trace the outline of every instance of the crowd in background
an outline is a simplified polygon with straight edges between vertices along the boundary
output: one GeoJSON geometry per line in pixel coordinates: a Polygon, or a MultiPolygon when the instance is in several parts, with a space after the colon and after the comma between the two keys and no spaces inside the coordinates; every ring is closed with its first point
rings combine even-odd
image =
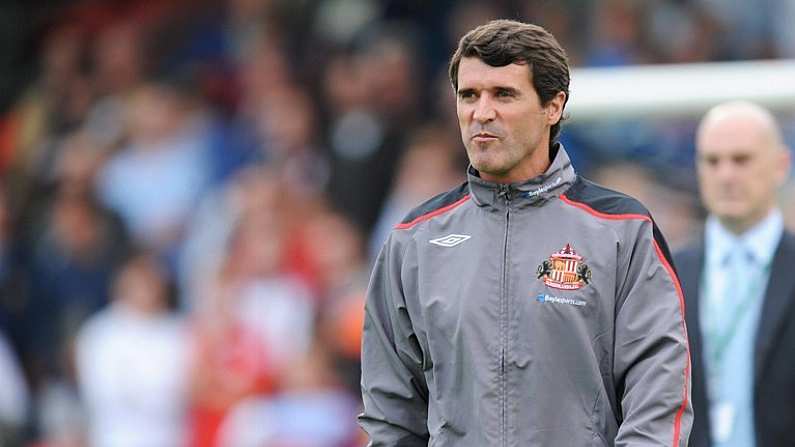
{"type": "MultiPolygon", "coordinates": [[[[575,67],[795,57],[795,1],[727,2],[718,0],[414,1],[365,0],[93,1],[56,1],[32,32],[37,60],[0,113],[0,445],[73,446],[295,446],[352,447],[363,443],[354,419],[359,410],[359,353],[363,306],[370,265],[387,233],[414,205],[463,181],[466,164],[445,64],[460,35],[491,18],[510,17],[541,24],[558,37],[575,67]]],[[[564,126],[562,141],[582,172],[597,181],[636,196],[648,205],[674,249],[695,236],[701,216],[692,173],[694,119],[625,120],[564,126]]],[[[790,147],[795,146],[795,115],[780,115],[790,147]]],[[[786,197],[791,224],[795,224],[794,194],[786,197]]],[[[22,13],[0,8],[0,22],[22,13]]]]}

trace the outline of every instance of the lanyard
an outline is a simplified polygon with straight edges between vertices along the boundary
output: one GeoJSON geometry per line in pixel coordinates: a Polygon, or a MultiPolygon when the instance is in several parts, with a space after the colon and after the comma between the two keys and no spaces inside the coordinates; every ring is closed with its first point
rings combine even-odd
{"type": "MultiPolygon", "coordinates": [[[[716,323],[708,324],[707,333],[710,361],[714,368],[718,369],[722,363],[723,357],[729,345],[736,334],[742,320],[746,316],[749,309],[759,298],[766,284],[771,266],[771,262],[767,262],[762,268],[756,278],[750,279],[740,304],[733,311],[728,325],[721,332],[716,323]]],[[[710,312],[714,310],[710,308],[710,312]]]]}

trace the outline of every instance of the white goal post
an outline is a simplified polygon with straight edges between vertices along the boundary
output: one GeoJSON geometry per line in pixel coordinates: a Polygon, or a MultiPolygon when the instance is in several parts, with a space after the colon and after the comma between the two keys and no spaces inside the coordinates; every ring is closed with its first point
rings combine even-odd
{"type": "Polygon", "coordinates": [[[656,117],[698,116],[717,103],[735,99],[752,100],[774,111],[784,112],[795,111],[795,60],[762,61],[634,66],[602,68],[581,68],[573,70],[570,89],[571,99],[566,108],[570,123],[601,119],[617,119],[647,116],[656,117]]]}

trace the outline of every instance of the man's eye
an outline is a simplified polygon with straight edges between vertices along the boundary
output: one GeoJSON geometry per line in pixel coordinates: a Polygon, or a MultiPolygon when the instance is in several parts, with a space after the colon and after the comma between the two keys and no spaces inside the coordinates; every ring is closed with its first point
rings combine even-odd
{"type": "Polygon", "coordinates": [[[496,96],[504,98],[511,97],[515,96],[513,92],[509,90],[501,90],[503,89],[496,91],[496,96]]]}
{"type": "Polygon", "coordinates": [[[700,162],[704,165],[711,167],[713,167],[717,166],[719,161],[718,158],[714,157],[701,157],[700,162]]]}
{"type": "Polygon", "coordinates": [[[747,155],[738,155],[733,157],[733,161],[736,165],[740,166],[748,164],[750,161],[750,157],[747,155]]]}
{"type": "Polygon", "coordinates": [[[470,99],[475,97],[475,96],[474,92],[470,91],[464,91],[459,93],[459,97],[462,99],[470,99]]]}

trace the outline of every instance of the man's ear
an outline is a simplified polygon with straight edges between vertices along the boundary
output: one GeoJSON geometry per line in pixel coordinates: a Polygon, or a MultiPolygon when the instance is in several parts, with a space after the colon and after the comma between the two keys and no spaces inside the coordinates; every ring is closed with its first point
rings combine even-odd
{"type": "Polygon", "coordinates": [[[564,106],[566,101],[566,93],[560,90],[555,96],[548,101],[545,107],[548,123],[551,126],[558,123],[561,119],[563,111],[564,106]]]}

